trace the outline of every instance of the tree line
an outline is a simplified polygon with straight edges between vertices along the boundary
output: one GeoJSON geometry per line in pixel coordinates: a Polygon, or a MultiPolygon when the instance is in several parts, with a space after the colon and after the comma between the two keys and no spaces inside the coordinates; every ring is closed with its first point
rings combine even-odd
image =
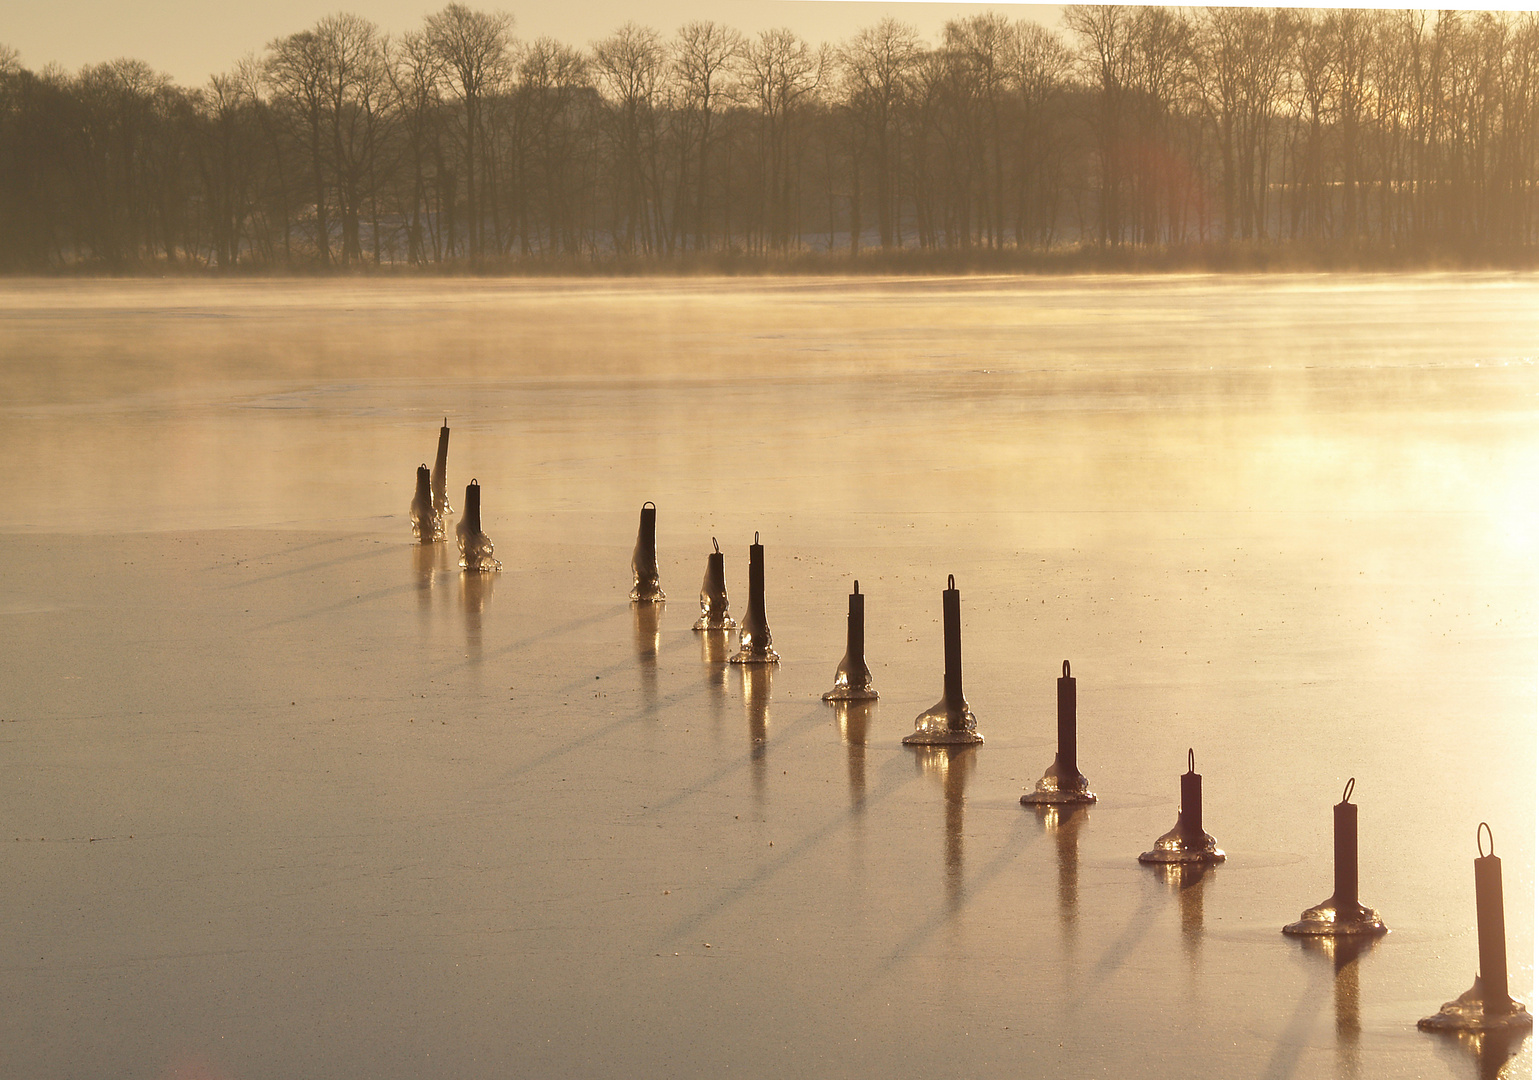
{"type": "Polygon", "coordinates": [[[511,16],[452,3],[396,38],[356,15],[338,14],[280,39],[200,88],[183,88],[136,59],[33,72],[0,45],[0,268],[334,267],[398,264],[512,268],[520,263],[828,253],[1092,249],[1132,251],[1232,244],[1505,252],[1534,246],[1539,129],[1539,15],[1491,12],[1068,6],[1060,31],[990,13],[952,19],[932,43],[907,24],[887,18],[837,44],[814,45],[785,28],[746,36],[713,21],[690,22],[670,37],[631,22],[583,50],[548,38],[520,41],[511,16]]]}

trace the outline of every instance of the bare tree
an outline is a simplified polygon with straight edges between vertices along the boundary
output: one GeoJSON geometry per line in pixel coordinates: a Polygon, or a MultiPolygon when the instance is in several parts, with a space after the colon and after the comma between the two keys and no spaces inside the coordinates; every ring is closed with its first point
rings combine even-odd
{"type": "MultiPolygon", "coordinates": [[[[531,43],[519,63],[519,93],[523,99],[527,149],[531,159],[529,188],[536,182],[543,197],[543,249],[575,255],[581,249],[582,231],[580,212],[585,184],[580,169],[592,111],[584,109],[584,99],[592,95],[586,59],[580,52],[548,37],[531,43]]],[[[522,217],[519,232],[526,252],[532,250],[530,234],[540,232],[522,217]]],[[[519,205],[522,215],[530,213],[527,199],[519,205]]]]}
{"type": "MultiPolygon", "coordinates": [[[[998,247],[1003,237],[1004,184],[1002,110],[1010,54],[1014,51],[1014,26],[996,12],[947,21],[942,32],[943,48],[951,64],[952,76],[949,85],[958,123],[961,149],[968,159],[967,180],[970,189],[976,187],[978,235],[992,247],[998,247]]],[[[961,193],[965,207],[971,207],[976,192],[969,190],[961,193]]],[[[961,234],[965,242],[971,231],[964,223],[961,234]]]]}
{"type": "MultiPolygon", "coordinates": [[[[176,183],[181,178],[168,174],[156,178],[151,171],[157,163],[155,140],[168,134],[166,111],[177,93],[168,76],[156,72],[140,60],[120,59],[82,68],[78,87],[85,104],[86,179],[91,191],[87,228],[97,253],[112,263],[124,263],[154,252],[157,226],[164,241],[165,215],[156,220],[156,210],[165,208],[159,182],[176,183]]],[[[175,255],[167,242],[167,257],[175,255]]]]}
{"type": "Polygon", "coordinates": [[[210,238],[214,257],[221,270],[234,266],[240,259],[244,227],[251,213],[256,154],[261,146],[255,131],[254,106],[244,80],[237,73],[213,76],[203,97],[204,110],[198,166],[211,233],[210,238]]]}
{"type": "Polygon", "coordinates": [[[1273,123],[1283,101],[1287,73],[1283,63],[1292,51],[1296,24],[1293,14],[1285,9],[1207,8],[1202,11],[1197,64],[1211,118],[1217,126],[1222,162],[1226,238],[1236,234],[1243,239],[1265,239],[1268,229],[1268,204],[1273,123]]]}
{"type": "Polygon", "coordinates": [[[1100,179],[1097,206],[1099,243],[1117,245],[1123,238],[1121,195],[1125,171],[1124,160],[1126,109],[1131,58],[1130,51],[1132,12],[1125,5],[1102,5],[1071,5],[1064,8],[1064,22],[1079,41],[1079,66],[1094,95],[1091,125],[1099,163],[1100,179]]]}
{"type": "Polygon", "coordinates": [[[740,34],[710,20],[691,22],[680,28],[671,49],[672,70],[681,90],[681,160],[678,180],[681,204],[689,207],[689,224],[681,224],[681,232],[691,233],[696,251],[711,246],[711,230],[708,208],[711,154],[717,135],[715,120],[728,97],[731,64],[742,56],[743,40],[740,34]],[[689,174],[693,158],[693,183],[689,174]]]}
{"type": "Polygon", "coordinates": [[[324,139],[328,57],[324,39],[313,31],[304,31],[270,42],[264,73],[266,83],[278,98],[282,114],[291,120],[296,140],[308,153],[315,212],[314,240],[318,259],[323,266],[330,262],[330,232],[327,208],[326,161],[324,139]]]}
{"type": "Polygon", "coordinates": [[[1360,185],[1363,173],[1362,138],[1368,95],[1368,61],[1371,47],[1374,12],[1357,9],[1343,9],[1333,12],[1328,24],[1332,41],[1333,64],[1332,81],[1335,92],[1335,117],[1339,133],[1342,197],[1342,236],[1354,241],[1365,227],[1360,185]]]}
{"type": "Polygon", "coordinates": [[[304,177],[294,178],[290,169],[285,125],[265,93],[268,87],[265,63],[253,54],[249,54],[238,62],[229,77],[236,83],[253,119],[261,150],[254,153],[252,187],[252,256],[261,261],[272,262],[281,261],[286,265],[292,265],[292,210],[294,203],[292,188],[297,180],[303,184],[304,177]]]}
{"type": "Polygon", "coordinates": [[[1295,40],[1292,64],[1294,74],[1294,114],[1296,126],[1302,129],[1296,136],[1304,144],[1294,152],[1291,213],[1292,235],[1321,240],[1329,227],[1329,204],[1326,177],[1326,136],[1329,123],[1328,106],[1331,95],[1331,48],[1325,18],[1318,12],[1303,12],[1295,40]]]}
{"type": "Polygon", "coordinates": [[[756,109],[759,135],[761,235],[766,246],[785,251],[798,231],[795,209],[799,199],[796,171],[799,158],[793,139],[794,125],[800,110],[811,102],[824,83],[830,62],[827,48],[815,49],[789,29],[765,30],[745,49],[740,69],[748,98],[756,109]]]}
{"type": "Polygon", "coordinates": [[[615,241],[619,250],[628,255],[652,250],[663,238],[657,156],[659,97],[666,68],[666,55],[657,31],[628,22],[611,36],[593,45],[593,68],[610,104],[610,132],[617,161],[615,241]]]}
{"type": "Polygon", "coordinates": [[[1063,142],[1058,103],[1066,87],[1073,58],[1062,41],[1045,27],[1024,21],[1017,23],[1013,52],[1008,61],[1010,85],[1016,95],[1019,127],[1014,140],[1017,152],[1017,186],[1016,241],[1022,245],[1031,242],[1046,245],[1053,239],[1063,166],[1063,142]]]}
{"type": "Polygon", "coordinates": [[[440,106],[441,62],[423,32],[408,32],[394,45],[388,69],[405,143],[405,155],[411,164],[410,192],[405,205],[408,262],[421,263],[427,262],[427,241],[432,238],[435,260],[439,254],[433,215],[427,215],[428,228],[424,230],[424,213],[429,204],[428,166],[434,157],[432,149],[436,133],[435,118],[440,106]]]}
{"type": "Polygon", "coordinates": [[[1131,169],[1130,195],[1133,227],[1137,241],[1150,245],[1174,239],[1182,200],[1186,194],[1178,170],[1170,166],[1174,160],[1175,112],[1183,86],[1188,82],[1193,28],[1177,10],[1163,7],[1140,7],[1133,18],[1129,62],[1131,169]]]}
{"type": "Polygon", "coordinates": [[[313,30],[323,49],[325,116],[330,132],[330,158],[336,182],[336,202],[342,221],[342,262],[362,259],[360,220],[365,190],[373,188],[373,171],[379,149],[382,116],[390,84],[384,46],[373,24],[355,15],[339,14],[323,18],[313,30]]]}
{"type": "Polygon", "coordinates": [[[448,85],[463,105],[467,217],[469,228],[469,255],[473,263],[480,261],[482,250],[482,215],[476,192],[477,155],[483,99],[492,87],[507,77],[510,72],[513,18],[510,14],[474,11],[460,3],[450,3],[438,13],[428,16],[424,28],[427,43],[440,61],[448,85]]]}
{"type": "Polygon", "coordinates": [[[877,191],[876,198],[878,233],[883,250],[901,242],[894,181],[898,172],[895,143],[900,139],[899,113],[904,100],[911,91],[915,67],[924,50],[914,28],[889,17],[856,34],[837,53],[844,80],[844,94],[860,129],[871,142],[877,191]]]}

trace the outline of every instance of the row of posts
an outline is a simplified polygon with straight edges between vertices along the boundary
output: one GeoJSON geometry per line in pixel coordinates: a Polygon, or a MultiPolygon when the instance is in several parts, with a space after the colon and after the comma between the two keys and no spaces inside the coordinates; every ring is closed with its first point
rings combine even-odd
{"type": "MultiPolygon", "coordinates": [[[[1501,869],[1488,824],[1479,824],[1475,868],[1479,969],[1472,988],[1417,1024],[1422,1030],[1473,1033],[1531,1029],[1533,1016],[1508,993],[1501,869]]],[[[1334,808],[1334,892],[1282,931],[1296,936],[1365,939],[1389,932],[1378,912],[1359,903],[1357,806],[1349,800],[1356,783],[1352,778],[1334,808]]],[[[723,553],[714,539],[700,593],[701,613],[694,630],[739,630],[739,651],[729,659],[738,664],[777,664],[765,611],[764,549],[756,532],[749,551],[749,601],[740,629],[729,614],[723,553]]],[[[942,597],[944,656],[943,696],[938,703],[915,718],[915,730],[903,739],[904,745],[957,746],[983,743],[962,688],[960,596],[953,576],[949,575],[942,597]]],[[[1056,757],[1032,792],[1022,796],[1022,805],[1063,807],[1097,802],[1078,764],[1076,680],[1066,659],[1057,682],[1058,746],[1056,757]]],[[[1195,753],[1188,749],[1187,771],[1180,776],[1181,805],[1176,824],[1138,858],[1148,864],[1212,864],[1227,859],[1202,823],[1202,777],[1195,769],[1195,753]]],[[[822,696],[825,701],[871,700],[878,697],[864,654],[864,598],[856,581],[849,597],[846,652],[836,668],[834,687],[822,696]]],[[[655,505],[650,502],[643,505],[632,567],[635,581],[631,601],[645,603],[665,600],[658,577],[655,505]]]]}
{"type": "MultiPolygon", "coordinates": [[[[1479,824],[1475,868],[1479,969],[1472,988],[1418,1023],[1422,1030],[1469,1033],[1529,1030],[1533,1016],[1508,994],[1501,865],[1488,824],[1479,824]]],[[[1365,938],[1389,932],[1377,912],[1359,903],[1357,806],[1350,801],[1355,777],[1334,809],[1334,894],[1306,911],[1282,932],[1299,936],[1365,938]]],[[[750,665],[778,663],[765,611],[764,549],[756,532],[749,554],[749,602],[741,628],[730,616],[725,580],[725,558],[714,538],[700,594],[701,614],[694,630],[738,630],[740,647],[730,662],[750,665]]],[[[904,745],[965,746],[984,742],[962,689],[960,594],[950,574],[942,598],[944,655],[943,694],[937,704],[919,715],[904,745]]],[[[1057,682],[1058,750],[1054,760],[1022,805],[1081,806],[1098,801],[1077,764],[1077,684],[1066,659],[1057,682]]],[[[1176,824],[1138,859],[1151,864],[1218,863],[1227,857],[1202,825],[1202,776],[1195,771],[1195,753],[1189,748],[1187,772],[1180,777],[1181,805],[1176,824]]],[[[446,518],[454,512],[447,499],[447,459],[450,431],[445,417],[433,468],[418,466],[411,516],[415,536],[424,545],[446,539],[446,518]]],[[[849,597],[846,652],[836,668],[834,687],[822,696],[825,701],[871,700],[879,697],[864,655],[864,597],[856,581],[849,597]]],[[[632,564],[634,583],[630,600],[643,603],[664,601],[657,561],[655,503],[643,504],[632,564]]],[[[466,489],[464,513],[456,528],[462,568],[480,573],[502,569],[481,526],[479,483],[473,478],[466,489]]]]}

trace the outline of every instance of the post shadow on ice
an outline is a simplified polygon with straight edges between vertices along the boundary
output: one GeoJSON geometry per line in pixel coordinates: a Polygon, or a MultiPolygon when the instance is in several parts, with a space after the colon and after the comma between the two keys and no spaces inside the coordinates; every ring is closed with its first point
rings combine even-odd
{"type": "Polygon", "coordinates": [[[655,712],[658,698],[658,661],[661,645],[661,624],[663,604],[639,603],[632,606],[634,637],[636,647],[643,699],[646,712],[650,714],[655,712]]]}
{"type": "Polygon", "coordinates": [[[1389,932],[1378,912],[1359,903],[1358,858],[1358,807],[1349,801],[1355,786],[1355,778],[1349,778],[1341,802],[1334,806],[1334,892],[1327,900],[1303,911],[1299,920],[1284,927],[1283,934],[1328,937],[1377,936],[1389,932]]]}
{"type": "Polygon", "coordinates": [[[725,713],[728,692],[730,643],[728,630],[704,632],[700,633],[701,662],[705,669],[708,710],[714,731],[720,732],[725,713]]]}
{"type": "Polygon", "coordinates": [[[1181,787],[1181,806],[1175,826],[1156,840],[1154,848],[1139,855],[1139,861],[1148,864],[1218,863],[1225,860],[1226,854],[1216,847],[1215,839],[1204,831],[1202,813],[1202,775],[1195,772],[1194,750],[1188,749],[1188,771],[1180,777],[1181,787]]]}
{"type": "Polygon", "coordinates": [[[730,658],[733,664],[760,665],[779,663],[779,656],[774,650],[765,612],[765,571],[764,548],[756,531],[750,548],[749,569],[749,595],[748,604],[739,633],[739,651],[730,658]]]}
{"type": "Polygon", "coordinates": [[[1481,1080],[1521,1080],[1531,1074],[1507,1067],[1517,1055],[1529,1033],[1526,1029],[1507,1030],[1497,1029],[1478,1032],[1459,1032],[1450,1037],[1438,1040],[1440,1056],[1446,1058],[1455,1076],[1463,1075],[1472,1058],[1475,1067],[1474,1076],[1481,1080]]]}
{"type": "Polygon", "coordinates": [[[460,565],[463,570],[475,572],[495,572],[501,569],[501,563],[493,557],[494,548],[492,542],[482,529],[481,516],[481,487],[474,477],[466,488],[464,517],[457,523],[456,531],[459,549],[461,553],[460,565]]]}
{"type": "Polygon", "coordinates": [[[473,660],[480,660],[482,651],[483,614],[491,604],[496,576],[490,573],[467,573],[459,574],[462,606],[464,610],[466,635],[467,657],[473,660]]]}
{"type": "Polygon", "coordinates": [[[741,667],[743,700],[748,724],[751,780],[756,803],[762,804],[766,790],[768,741],[768,727],[774,672],[773,664],[750,664],[741,667]]]}
{"type": "Polygon", "coordinates": [[[1022,796],[1020,802],[1024,805],[1046,806],[1055,805],[1082,805],[1097,802],[1097,796],[1089,790],[1088,779],[1079,771],[1077,757],[1077,680],[1071,676],[1070,661],[1064,660],[1062,664],[1062,676],[1057,679],[1057,718],[1058,748],[1054,760],[1037,783],[1034,791],[1022,796]]]}
{"type": "Polygon", "coordinates": [[[450,574],[451,566],[446,545],[435,543],[420,543],[412,546],[413,558],[413,568],[415,572],[419,612],[425,616],[430,610],[433,592],[439,576],[450,574]]]}
{"type": "Polygon", "coordinates": [[[871,700],[879,696],[873,685],[872,676],[864,656],[865,633],[864,606],[865,597],[860,592],[857,579],[848,598],[847,633],[847,649],[836,670],[833,688],[823,694],[822,699],[829,702],[871,700]]]}
{"type": "Polygon", "coordinates": [[[656,529],[657,508],[655,503],[648,501],[642,505],[636,545],[633,552],[632,565],[634,583],[630,598],[633,602],[646,603],[662,602],[667,598],[661,587],[657,556],[656,529]]]}
{"type": "Polygon", "coordinates": [[[1509,995],[1501,862],[1494,852],[1494,839],[1488,824],[1482,822],[1477,828],[1477,857],[1474,862],[1479,970],[1471,987],[1457,998],[1444,1004],[1437,1014],[1420,1019],[1417,1026],[1424,1031],[1469,1035],[1516,1035],[1519,1039],[1532,1028],[1533,1016],[1509,995]],[[1491,849],[1488,854],[1484,848],[1488,842],[1491,849]]]}
{"type": "Polygon", "coordinates": [[[860,812],[864,810],[866,787],[866,752],[871,724],[876,706],[874,699],[836,700],[830,702],[833,708],[836,726],[847,749],[847,769],[852,811],[860,812]]]}
{"type": "Polygon", "coordinates": [[[1079,834],[1089,817],[1084,803],[1067,803],[1063,804],[1033,804],[1038,821],[1047,836],[1053,839],[1056,850],[1058,873],[1058,896],[1060,921],[1065,931],[1073,931],[1077,916],[1078,892],[1079,834]]]}
{"type": "Polygon", "coordinates": [[[1204,925],[1204,892],[1210,879],[1211,862],[1151,864],[1159,873],[1168,888],[1175,893],[1179,911],[1183,944],[1189,959],[1195,967],[1201,947],[1204,925]]]}
{"type": "Polygon", "coordinates": [[[905,746],[957,746],[983,743],[984,739],[977,731],[976,719],[969,708],[962,687],[960,612],[959,592],[955,585],[954,575],[948,575],[948,586],[943,592],[944,663],[943,698],[916,718],[914,731],[902,740],[905,746]]]}
{"type": "Polygon", "coordinates": [[[1341,1063],[1340,1074],[1346,1076],[1357,1076],[1360,1071],[1361,1004],[1360,981],[1360,959],[1372,950],[1381,935],[1365,934],[1334,936],[1312,934],[1294,936],[1304,951],[1331,965],[1336,1034],[1341,1063]]]}
{"type": "Polygon", "coordinates": [[[945,893],[948,913],[955,916],[960,910],[963,902],[965,789],[967,781],[976,764],[976,743],[951,743],[947,744],[916,744],[919,748],[915,755],[916,766],[921,773],[938,779],[942,785],[945,819],[944,848],[945,893]]]}

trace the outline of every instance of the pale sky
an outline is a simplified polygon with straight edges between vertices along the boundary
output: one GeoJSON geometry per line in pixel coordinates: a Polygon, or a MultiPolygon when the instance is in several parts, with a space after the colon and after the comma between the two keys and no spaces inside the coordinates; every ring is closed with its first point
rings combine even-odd
{"type": "MultiPolygon", "coordinates": [[[[392,35],[418,27],[426,14],[441,9],[449,0],[262,0],[256,3],[214,3],[207,0],[149,0],[137,4],[116,0],[8,0],[0,17],[0,42],[18,49],[23,65],[36,71],[52,61],[69,70],[123,56],[143,60],[185,86],[201,86],[211,74],[227,71],[247,52],[260,52],[269,40],[308,28],[325,15],[344,10],[364,16],[392,35]]],[[[511,12],[519,38],[552,37],[572,46],[585,46],[631,20],[652,26],[669,36],[684,22],[708,18],[747,33],[786,25],[814,43],[836,42],[890,14],[916,26],[925,39],[934,41],[947,18],[989,10],[1057,27],[1061,8],[1057,5],[916,3],[875,0],[576,0],[570,3],[466,0],[471,7],[511,12]]]]}
{"type": "MultiPolygon", "coordinates": [[[[247,52],[260,53],[269,40],[307,28],[326,15],[342,10],[364,16],[392,35],[418,27],[426,14],[441,9],[449,0],[269,0],[233,4],[196,0],[6,0],[0,19],[0,43],[18,49],[23,65],[37,71],[52,61],[73,72],[83,65],[125,56],[143,60],[185,86],[202,86],[210,75],[227,71],[247,52]]],[[[511,12],[519,38],[552,37],[579,48],[607,35],[630,19],[651,26],[669,36],[684,22],[709,18],[746,33],[787,26],[814,43],[835,43],[889,15],[914,25],[925,39],[934,43],[946,19],[990,10],[1059,28],[1061,4],[908,2],[904,0],[582,0],[530,3],[517,0],[463,0],[473,7],[511,12]]],[[[1456,8],[1507,8],[1520,6],[1518,0],[1482,4],[1465,1],[1444,4],[1456,8]]],[[[1401,7],[1405,0],[1356,0],[1352,7],[1401,7]]]]}

